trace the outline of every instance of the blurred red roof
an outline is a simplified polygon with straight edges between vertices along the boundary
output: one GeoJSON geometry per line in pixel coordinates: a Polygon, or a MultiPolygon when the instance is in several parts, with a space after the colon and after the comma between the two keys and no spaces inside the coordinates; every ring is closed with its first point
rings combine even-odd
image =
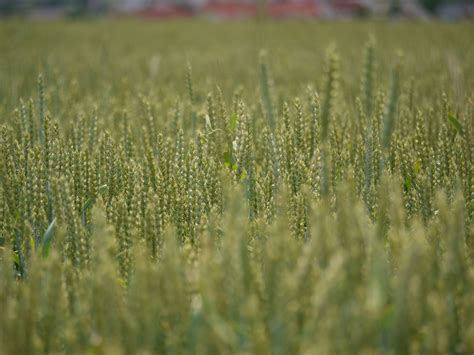
{"type": "MultiPolygon", "coordinates": [[[[256,1],[234,0],[203,0],[199,1],[183,1],[176,3],[173,1],[163,2],[161,1],[155,5],[147,6],[136,11],[134,13],[144,17],[155,17],[159,18],[178,17],[187,17],[195,15],[200,15],[221,18],[246,18],[256,16],[259,12],[259,7],[256,1]]],[[[276,18],[297,18],[317,17],[322,15],[322,4],[321,0],[274,0],[267,3],[263,9],[266,15],[276,18]]],[[[344,13],[354,13],[366,7],[362,0],[330,0],[325,2],[334,11],[344,13]]]]}

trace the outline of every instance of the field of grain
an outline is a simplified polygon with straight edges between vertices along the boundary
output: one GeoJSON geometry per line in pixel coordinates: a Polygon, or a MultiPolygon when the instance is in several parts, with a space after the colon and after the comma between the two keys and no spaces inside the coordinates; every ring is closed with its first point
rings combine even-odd
{"type": "Polygon", "coordinates": [[[474,350],[474,55],[472,23],[351,22],[246,22],[214,23],[199,21],[139,22],[131,21],[80,21],[39,23],[10,20],[0,22],[0,354],[401,354],[472,354],[474,350]]]}

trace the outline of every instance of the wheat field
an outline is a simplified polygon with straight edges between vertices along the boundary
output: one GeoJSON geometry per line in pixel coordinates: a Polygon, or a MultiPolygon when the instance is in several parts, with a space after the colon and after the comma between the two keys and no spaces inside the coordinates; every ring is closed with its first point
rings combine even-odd
{"type": "Polygon", "coordinates": [[[99,20],[42,23],[10,20],[0,22],[0,354],[472,354],[474,350],[474,95],[474,27],[472,23],[358,22],[219,22],[189,21],[150,22],[99,20]]]}

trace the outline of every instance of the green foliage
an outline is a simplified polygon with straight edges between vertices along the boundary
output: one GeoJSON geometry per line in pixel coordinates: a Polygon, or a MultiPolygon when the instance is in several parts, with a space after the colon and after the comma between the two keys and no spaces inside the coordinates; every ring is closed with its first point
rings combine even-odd
{"type": "Polygon", "coordinates": [[[261,52],[246,24],[167,23],[163,24],[107,23],[113,30],[106,36],[104,23],[33,24],[25,29],[21,23],[8,22],[0,26],[0,130],[0,354],[152,354],[359,354],[469,354],[474,350],[474,242],[473,97],[473,52],[464,26],[408,25],[432,36],[428,42],[414,30],[411,42],[401,41],[407,30],[395,24],[259,24],[268,51],[261,52]],[[393,55],[403,49],[403,64],[393,55]],[[378,34],[365,45],[370,30],[378,34]],[[328,38],[339,45],[328,47],[328,38]],[[315,41],[308,31],[322,38],[315,41]]]}

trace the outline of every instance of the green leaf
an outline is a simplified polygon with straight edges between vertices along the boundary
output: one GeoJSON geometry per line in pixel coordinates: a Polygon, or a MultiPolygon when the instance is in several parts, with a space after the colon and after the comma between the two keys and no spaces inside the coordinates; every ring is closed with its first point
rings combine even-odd
{"type": "Polygon", "coordinates": [[[47,257],[49,254],[52,240],[54,233],[54,229],[56,225],[56,218],[54,218],[48,227],[43,237],[42,242],[42,252],[44,257],[47,257]]]}
{"type": "Polygon", "coordinates": [[[407,193],[411,188],[412,182],[410,177],[408,175],[405,179],[404,184],[404,189],[407,193]]]}
{"type": "Polygon", "coordinates": [[[415,173],[416,174],[417,174],[421,171],[422,165],[421,161],[419,160],[417,160],[414,164],[413,169],[415,173]]]}
{"type": "Polygon", "coordinates": [[[460,135],[463,136],[463,130],[462,126],[456,117],[451,113],[448,114],[448,119],[449,121],[460,135]]]}
{"type": "Polygon", "coordinates": [[[30,249],[34,254],[36,251],[36,245],[35,241],[33,237],[30,237],[29,244],[30,242],[30,249]]]}
{"type": "Polygon", "coordinates": [[[237,113],[232,113],[229,120],[229,130],[232,132],[234,132],[236,128],[237,122],[237,117],[238,119],[237,113]]]}
{"type": "Polygon", "coordinates": [[[20,264],[20,260],[19,255],[15,252],[12,251],[12,258],[15,264],[19,266],[20,264]]]}
{"type": "Polygon", "coordinates": [[[390,305],[386,305],[382,311],[382,323],[386,328],[390,327],[393,323],[395,314],[395,308],[393,304],[388,304],[390,305]]]}
{"type": "Polygon", "coordinates": [[[243,169],[241,174],[240,176],[240,180],[243,181],[245,180],[247,176],[247,172],[246,169],[243,169]]]}
{"type": "Polygon", "coordinates": [[[231,166],[232,161],[232,157],[230,152],[227,151],[223,153],[223,161],[225,166],[227,167],[231,166]]]}
{"type": "MultiPolygon", "coordinates": [[[[81,215],[82,221],[84,225],[85,223],[85,214],[88,209],[92,207],[96,200],[96,198],[95,196],[91,196],[84,204],[82,208],[81,215]]],[[[107,187],[107,185],[103,185],[99,187],[97,191],[97,194],[103,193],[106,191],[107,187]]]]}
{"type": "Polygon", "coordinates": [[[84,213],[87,209],[91,208],[93,204],[95,201],[95,197],[90,197],[84,204],[82,209],[82,213],[84,213]]]}

